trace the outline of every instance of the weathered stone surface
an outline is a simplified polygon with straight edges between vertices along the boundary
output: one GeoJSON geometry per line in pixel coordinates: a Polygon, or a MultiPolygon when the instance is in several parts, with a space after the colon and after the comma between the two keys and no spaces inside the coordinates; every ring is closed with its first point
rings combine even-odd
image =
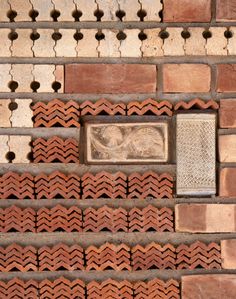
{"type": "Polygon", "coordinates": [[[65,66],[65,93],[112,93],[118,94],[121,93],[151,93],[156,92],[156,65],[124,64],[69,64],[65,66]]]}
{"type": "Polygon", "coordinates": [[[228,240],[222,240],[221,243],[221,248],[222,264],[222,268],[227,269],[236,269],[236,239],[230,239],[228,240]]]}
{"type": "Polygon", "coordinates": [[[222,99],[220,102],[220,108],[219,112],[220,120],[220,127],[223,128],[236,128],[236,99],[222,99]]]}
{"type": "Polygon", "coordinates": [[[182,232],[199,233],[217,233],[236,232],[236,205],[232,204],[179,204],[175,206],[176,224],[176,231],[182,232]]]}
{"type": "Polygon", "coordinates": [[[215,172],[216,155],[215,154],[215,132],[216,118],[215,114],[189,114],[177,114],[177,140],[176,145],[177,167],[177,195],[206,195],[215,194],[216,190],[215,172]]]}
{"type": "Polygon", "coordinates": [[[236,172],[236,168],[230,167],[228,168],[224,168],[220,170],[220,182],[219,180],[220,186],[219,195],[222,197],[227,197],[231,198],[236,197],[236,186],[235,182],[236,172]]]}
{"type": "Polygon", "coordinates": [[[220,22],[225,21],[235,21],[236,19],[236,0],[216,0],[216,20],[220,22]]]}
{"type": "Polygon", "coordinates": [[[182,276],[182,299],[236,299],[236,275],[232,274],[217,274],[209,275],[205,274],[205,275],[182,276]]]}
{"type": "Polygon", "coordinates": [[[222,163],[230,163],[236,162],[236,135],[220,135],[219,138],[219,161],[222,163]]]}
{"type": "Polygon", "coordinates": [[[97,163],[106,162],[115,163],[160,162],[166,162],[168,158],[168,135],[167,137],[168,126],[166,122],[158,123],[122,123],[86,124],[87,155],[87,161],[97,163]]]}

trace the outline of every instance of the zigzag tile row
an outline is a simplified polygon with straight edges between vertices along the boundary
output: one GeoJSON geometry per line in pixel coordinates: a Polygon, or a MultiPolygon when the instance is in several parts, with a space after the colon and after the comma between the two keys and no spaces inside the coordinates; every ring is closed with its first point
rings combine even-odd
{"type": "Polygon", "coordinates": [[[53,127],[57,126],[62,127],[80,127],[79,120],[80,113],[79,109],[79,105],[77,102],[73,101],[64,102],[57,99],[55,99],[47,103],[42,102],[38,102],[32,107],[33,111],[33,115],[34,127],[53,127]]]}
{"type": "Polygon", "coordinates": [[[112,199],[119,198],[139,198],[143,199],[151,197],[156,198],[173,198],[173,178],[170,174],[164,173],[160,175],[151,171],[148,171],[143,174],[133,173],[127,177],[127,176],[124,172],[111,173],[103,171],[96,174],[89,173],[85,173],[81,179],[74,173],[67,175],[58,171],[56,171],[50,174],[41,173],[35,176],[35,177],[28,173],[19,174],[12,172],[8,172],[0,176],[0,199],[35,199],[33,198],[42,199],[64,198],[67,199],[85,199],[90,198],[94,199],[103,198],[108,198],[112,199]]]}
{"type": "Polygon", "coordinates": [[[11,232],[55,232],[59,231],[70,232],[94,232],[109,231],[114,233],[119,231],[128,232],[133,232],[137,231],[142,232],[153,231],[157,231],[161,232],[166,231],[172,232],[174,227],[173,216],[173,211],[168,208],[163,208],[159,209],[150,205],[142,209],[134,208],[129,211],[120,207],[116,209],[105,206],[97,209],[93,208],[87,208],[83,211],[75,205],[69,208],[58,205],[52,208],[48,208],[44,207],[36,211],[31,208],[20,208],[13,205],[13,206],[4,209],[0,208],[0,232],[4,233],[11,232]]]}
{"type": "Polygon", "coordinates": [[[63,139],[59,137],[55,136],[48,139],[38,138],[34,140],[32,145],[33,159],[34,163],[50,163],[54,162],[67,163],[79,163],[79,145],[77,140],[73,138],[63,139]]]}
{"type": "Polygon", "coordinates": [[[69,271],[82,270],[93,270],[100,271],[111,270],[120,271],[125,270],[132,271],[156,269],[169,269],[173,270],[180,269],[194,269],[198,268],[209,269],[221,269],[221,255],[220,244],[214,243],[206,244],[197,240],[195,243],[188,245],[182,244],[175,247],[171,244],[166,244],[162,245],[153,242],[144,246],[139,244],[135,246],[131,247],[123,243],[117,244],[106,243],[98,247],[92,245],[84,249],[79,245],[75,244],[70,246],[65,244],[59,244],[52,246],[44,246],[38,249],[32,246],[23,247],[17,244],[12,244],[5,248],[0,246],[0,272],[21,271],[19,272],[34,271],[56,271],[65,270],[69,271]]]}
{"type": "Polygon", "coordinates": [[[97,298],[108,299],[134,298],[139,299],[180,299],[180,283],[173,279],[166,281],[161,280],[157,278],[146,282],[143,281],[131,282],[127,280],[119,281],[108,279],[101,282],[93,281],[86,283],[79,279],[76,279],[71,281],[64,277],[60,277],[52,281],[47,279],[39,281],[30,280],[26,281],[16,278],[12,279],[7,282],[0,281],[0,289],[1,299],[34,299],[38,298],[43,299],[88,299],[93,299],[97,298]]]}
{"type": "Polygon", "coordinates": [[[178,110],[201,109],[199,110],[211,109],[216,110],[220,108],[217,102],[213,100],[204,100],[196,98],[188,102],[180,101],[174,106],[170,101],[164,100],[159,101],[149,98],[142,101],[130,101],[128,104],[120,102],[117,103],[103,98],[96,101],[85,100],[81,105],[75,101],[70,100],[67,103],[57,99],[52,100],[48,103],[38,102],[33,106],[33,113],[34,127],[79,127],[79,117],[89,115],[95,116],[100,115],[108,115],[112,116],[117,115],[140,115],[138,116],[147,115],[154,115],[159,116],[163,115],[172,116],[174,111],[178,110]]]}

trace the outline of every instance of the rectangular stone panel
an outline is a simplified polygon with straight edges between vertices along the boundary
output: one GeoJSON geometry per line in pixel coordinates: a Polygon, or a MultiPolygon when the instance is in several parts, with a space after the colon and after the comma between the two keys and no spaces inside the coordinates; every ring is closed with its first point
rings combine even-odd
{"type": "Polygon", "coordinates": [[[168,158],[168,126],[167,122],[145,122],[140,123],[87,123],[86,126],[86,154],[88,163],[132,163],[167,162],[168,158]]]}
{"type": "Polygon", "coordinates": [[[182,299],[198,299],[196,298],[203,299],[236,299],[236,274],[203,274],[205,275],[200,275],[182,276],[182,299]]]}
{"type": "Polygon", "coordinates": [[[215,142],[216,128],[216,118],[215,114],[205,113],[207,114],[195,114],[191,113],[189,114],[177,114],[177,121],[176,153],[177,163],[177,194],[180,195],[197,195],[196,196],[211,195],[216,193],[216,156],[215,152],[216,148],[215,142]]]}

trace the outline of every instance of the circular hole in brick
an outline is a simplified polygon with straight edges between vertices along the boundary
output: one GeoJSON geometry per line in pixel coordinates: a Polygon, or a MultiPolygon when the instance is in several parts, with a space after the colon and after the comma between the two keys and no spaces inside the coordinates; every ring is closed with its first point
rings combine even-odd
{"type": "Polygon", "coordinates": [[[33,92],[37,92],[37,91],[40,87],[40,83],[38,81],[34,81],[30,83],[32,84],[30,86],[33,92]]]}
{"type": "Polygon", "coordinates": [[[15,158],[16,156],[14,152],[10,151],[6,153],[6,159],[10,162],[8,163],[12,163],[12,162],[15,158]]]}
{"type": "Polygon", "coordinates": [[[61,83],[57,81],[56,81],[52,83],[52,89],[55,91],[53,92],[58,92],[61,88],[61,83]]]}
{"type": "Polygon", "coordinates": [[[203,31],[202,36],[206,39],[208,39],[212,37],[212,33],[208,30],[204,30],[206,31],[203,31]]]}
{"type": "Polygon", "coordinates": [[[121,19],[120,20],[121,22],[126,14],[123,10],[118,10],[116,13],[117,18],[121,19]]]}
{"type": "Polygon", "coordinates": [[[165,30],[161,30],[159,34],[159,37],[164,40],[165,38],[166,40],[169,36],[169,33],[165,30]]]}
{"type": "Polygon", "coordinates": [[[74,39],[77,41],[84,39],[83,38],[83,34],[80,32],[76,32],[74,35],[74,39]]]}
{"type": "Polygon", "coordinates": [[[52,35],[52,39],[55,41],[57,41],[61,39],[62,38],[62,34],[58,32],[54,32],[52,35]]]}
{"type": "Polygon", "coordinates": [[[77,22],[80,21],[80,17],[82,16],[82,12],[79,10],[74,10],[72,13],[72,15],[76,22],[77,20],[77,22]]]}
{"type": "Polygon", "coordinates": [[[8,85],[9,89],[10,87],[11,92],[15,92],[18,87],[18,82],[14,81],[10,81],[8,85]]]}
{"type": "Polygon", "coordinates": [[[32,9],[29,13],[29,15],[33,22],[36,22],[36,18],[38,17],[39,13],[37,10],[32,9]]]}
{"type": "Polygon", "coordinates": [[[18,104],[16,102],[12,102],[10,103],[9,103],[8,107],[10,111],[14,111],[15,110],[18,108],[18,104]]]}
{"type": "Polygon", "coordinates": [[[52,12],[51,10],[50,16],[52,17],[53,21],[57,22],[60,15],[61,15],[59,11],[57,10],[53,10],[52,12]]]}
{"type": "Polygon", "coordinates": [[[101,32],[97,32],[99,33],[96,33],[95,38],[99,41],[105,39],[105,35],[101,32]]]}
{"type": "Polygon", "coordinates": [[[189,31],[187,30],[183,30],[181,33],[181,35],[183,39],[187,39],[191,37],[191,35],[189,31]]]}
{"type": "Polygon", "coordinates": [[[34,31],[35,32],[32,32],[30,36],[31,40],[33,40],[34,41],[39,39],[40,38],[40,34],[38,32],[34,31]]]}
{"type": "Polygon", "coordinates": [[[97,19],[97,21],[101,21],[102,17],[103,17],[104,13],[103,11],[98,9],[98,11],[97,9],[94,13],[94,15],[97,19]]]}
{"type": "Polygon", "coordinates": [[[117,35],[117,39],[120,40],[125,40],[127,36],[123,31],[120,31],[117,35]]]}
{"type": "Polygon", "coordinates": [[[18,33],[14,31],[12,31],[8,34],[8,38],[12,41],[16,40],[18,37],[18,33]]]}
{"type": "Polygon", "coordinates": [[[233,32],[228,29],[224,32],[224,34],[225,38],[229,39],[233,37],[233,32]]]}
{"type": "Polygon", "coordinates": [[[138,11],[137,14],[137,15],[140,19],[140,21],[144,21],[144,19],[147,15],[146,11],[142,9],[138,11]]]}
{"type": "Polygon", "coordinates": [[[17,12],[13,10],[9,10],[7,14],[8,19],[9,17],[10,22],[14,22],[15,17],[17,16],[17,12]]]}
{"type": "Polygon", "coordinates": [[[138,36],[141,41],[146,40],[147,39],[147,35],[142,31],[141,31],[138,36]]]}

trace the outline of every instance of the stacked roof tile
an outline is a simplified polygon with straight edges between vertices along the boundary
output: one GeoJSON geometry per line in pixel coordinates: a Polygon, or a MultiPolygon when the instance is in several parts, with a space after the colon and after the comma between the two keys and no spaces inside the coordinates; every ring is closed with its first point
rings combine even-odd
{"type": "Polygon", "coordinates": [[[16,278],[14,278],[8,281],[9,282],[0,281],[0,291],[1,299],[30,299],[30,298],[34,299],[38,298],[38,284],[36,281],[32,280],[24,281],[20,279],[16,278]]]}
{"type": "Polygon", "coordinates": [[[145,100],[140,102],[136,101],[132,101],[127,104],[127,114],[130,115],[140,115],[138,116],[145,115],[154,115],[158,116],[163,115],[172,116],[173,114],[173,104],[168,101],[161,101],[159,102],[153,99],[149,98],[145,100]]]}
{"type": "Polygon", "coordinates": [[[109,116],[116,115],[126,115],[126,105],[123,103],[113,103],[110,101],[106,99],[101,99],[94,102],[88,101],[88,100],[83,102],[80,106],[81,112],[81,116],[88,115],[94,115],[92,116],[99,115],[111,115],[109,116]]]}

